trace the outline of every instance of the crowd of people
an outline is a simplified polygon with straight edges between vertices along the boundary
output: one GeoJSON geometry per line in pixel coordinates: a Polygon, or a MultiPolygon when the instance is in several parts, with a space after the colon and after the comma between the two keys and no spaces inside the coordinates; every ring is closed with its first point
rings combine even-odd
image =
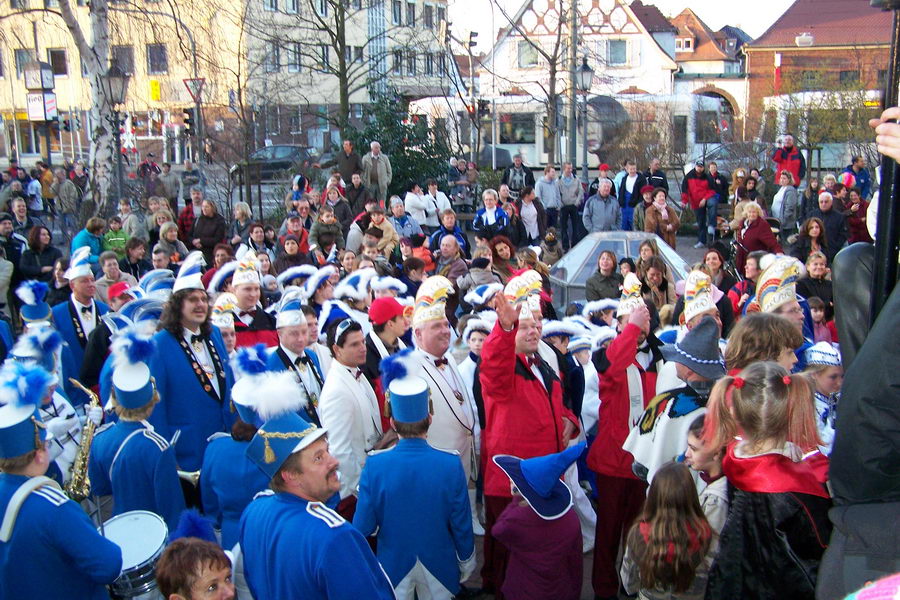
{"type": "Polygon", "coordinates": [[[92,522],[140,511],[155,513],[172,534],[155,568],[158,589],[167,598],[453,598],[493,594],[495,599],[581,598],[583,556],[589,554],[595,598],[814,598],[818,565],[829,539],[827,472],[841,390],[842,370],[828,268],[853,218],[865,217],[865,169],[798,193],[803,167],[788,139],[774,154],[781,185],[770,202],[755,170],[737,169],[730,184],[714,165],[699,164],[684,179],[682,199],[695,213],[704,258],[677,281],[652,240],[643,244],[636,260],[602,251],[582,303],[554,304],[548,268],[588,232],[644,228],[673,247],[681,219],[657,160],[643,173],[632,160],[614,177],[606,164],[586,192],[566,163],[559,178],[551,165],[537,181],[518,156],[497,190],[484,190],[469,233],[437,181],[410,182],[403,197],[386,194],[390,166],[372,177],[370,164],[390,164],[379,148],[357,161],[348,142],[325,189],[315,191],[302,174],[294,178],[281,225],[263,223],[241,202],[226,221],[199,181],[180,179],[174,195],[151,163],[138,170],[154,192],[140,206],[123,199],[116,217],[89,219],[63,256],[42,224],[22,230],[16,212],[0,214],[0,235],[15,292],[0,326],[0,505],[13,517],[0,528],[0,597],[107,597],[106,587],[134,573],[115,540],[104,538],[92,522]],[[738,274],[716,242],[727,228],[736,236],[738,274]],[[481,545],[480,589],[466,585],[476,568],[476,544],[481,545]],[[91,496],[68,499],[86,477],[91,496]],[[16,566],[26,554],[45,574],[16,566]],[[775,215],[782,227],[774,233],[764,216],[775,215]],[[733,210],[719,225],[720,204],[733,210]]]}

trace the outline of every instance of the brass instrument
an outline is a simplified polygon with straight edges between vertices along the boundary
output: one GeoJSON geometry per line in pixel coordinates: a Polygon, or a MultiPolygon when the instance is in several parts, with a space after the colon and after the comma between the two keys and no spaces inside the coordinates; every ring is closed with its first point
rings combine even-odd
{"type": "MultiPolygon", "coordinates": [[[[90,496],[90,482],[88,472],[89,457],[96,426],[91,420],[87,419],[82,431],[81,442],[70,470],[71,476],[65,487],[66,494],[76,502],[80,502],[90,496]]],[[[90,400],[89,407],[100,407],[99,397],[92,391],[73,378],[69,378],[70,382],[89,396],[90,400]]]]}
{"type": "Polygon", "coordinates": [[[185,471],[180,469],[176,471],[179,478],[185,481],[190,484],[194,487],[198,486],[201,473],[201,470],[193,471],[185,471]]]}

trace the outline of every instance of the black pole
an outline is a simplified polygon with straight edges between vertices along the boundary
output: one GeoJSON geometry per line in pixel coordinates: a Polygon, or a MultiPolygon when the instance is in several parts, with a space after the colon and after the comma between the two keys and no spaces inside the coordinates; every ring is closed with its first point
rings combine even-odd
{"type": "MultiPolygon", "coordinates": [[[[123,166],[122,159],[121,136],[121,132],[119,122],[119,110],[113,110],[114,126],[114,134],[116,154],[116,188],[117,194],[116,203],[123,197],[123,166]]],[[[112,206],[116,206],[115,202],[112,206]]]]}
{"type": "MultiPolygon", "coordinates": [[[[900,213],[895,203],[900,197],[900,171],[895,160],[887,156],[883,156],[881,166],[881,178],[878,207],[873,280],[871,307],[871,323],[873,324],[882,308],[896,285],[898,277],[898,257],[900,253],[900,213]]],[[[898,85],[900,85],[900,0],[882,3],[884,8],[894,10],[890,59],[891,67],[887,74],[886,88],[883,94],[883,108],[898,106],[898,85]]]]}
{"type": "Polygon", "coordinates": [[[46,163],[47,167],[52,166],[52,162],[51,133],[52,121],[48,120],[44,122],[46,127],[45,132],[45,143],[47,152],[46,159],[46,163]]]}

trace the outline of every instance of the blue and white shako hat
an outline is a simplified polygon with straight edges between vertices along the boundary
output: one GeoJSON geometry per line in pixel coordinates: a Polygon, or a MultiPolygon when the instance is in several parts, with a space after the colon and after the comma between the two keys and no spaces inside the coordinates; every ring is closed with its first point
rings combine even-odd
{"type": "Polygon", "coordinates": [[[619,300],[612,298],[605,298],[586,303],[580,312],[582,316],[589,319],[594,313],[601,313],[606,310],[617,310],[619,305],[619,300]]]}
{"type": "MultiPolygon", "coordinates": [[[[302,394],[298,394],[293,375],[288,371],[271,372],[254,379],[252,393],[256,398],[252,407],[261,423],[246,450],[246,456],[271,480],[290,455],[301,451],[326,434],[326,430],[311,423],[301,416],[300,411],[303,407],[302,394]]],[[[244,394],[238,389],[239,400],[244,394]]]]}
{"type": "Polygon", "coordinates": [[[16,290],[16,295],[23,303],[20,312],[23,322],[28,325],[51,321],[52,315],[51,309],[45,300],[49,289],[46,283],[35,280],[29,280],[22,283],[16,290]]]}
{"type": "Polygon", "coordinates": [[[335,288],[334,293],[334,297],[338,299],[350,299],[360,301],[365,299],[369,293],[369,284],[377,275],[375,268],[367,267],[353,272],[340,281],[335,288]]]}
{"type": "Polygon", "coordinates": [[[406,293],[408,288],[403,282],[396,278],[388,276],[381,277],[377,276],[370,281],[370,286],[372,290],[377,291],[391,290],[397,293],[397,295],[402,295],[406,293]]]}
{"type": "Polygon", "coordinates": [[[610,341],[616,337],[618,333],[614,327],[606,326],[598,327],[592,335],[593,344],[592,345],[593,350],[599,350],[606,342],[610,341]]]}
{"type": "Polygon", "coordinates": [[[486,336],[490,334],[497,320],[497,316],[495,312],[491,311],[483,311],[467,321],[462,336],[463,341],[468,342],[471,334],[477,332],[483,333],[486,336]]]}
{"type": "Polygon", "coordinates": [[[533,510],[544,520],[554,520],[563,516],[573,505],[571,489],[560,479],[567,469],[582,455],[586,448],[586,442],[581,442],[561,452],[533,458],[523,459],[509,455],[495,455],[492,460],[512,481],[533,510]]]}
{"type": "Polygon", "coordinates": [[[61,334],[48,325],[32,328],[20,336],[10,351],[9,358],[28,366],[39,366],[49,373],[54,380],[54,383],[58,383],[57,368],[57,354],[62,346],[63,340],[61,334]]]}
{"type": "Polygon", "coordinates": [[[562,337],[571,338],[576,336],[581,333],[581,329],[570,322],[555,320],[544,320],[543,322],[541,335],[543,340],[549,337],[562,337]]]}
{"type": "Polygon", "coordinates": [[[590,338],[581,336],[583,337],[575,337],[570,340],[567,346],[567,353],[573,353],[585,350],[592,350],[593,342],[590,338]]]}
{"type": "Polygon", "coordinates": [[[479,307],[488,304],[495,295],[503,290],[503,285],[499,283],[493,283],[489,284],[482,284],[469,291],[464,297],[465,302],[474,307],[479,307]]]}
{"type": "Polygon", "coordinates": [[[202,274],[202,268],[206,263],[202,252],[198,250],[188,253],[179,270],[172,289],[173,293],[183,290],[192,289],[206,290],[201,280],[202,274]]]}
{"type": "Polygon", "coordinates": [[[842,366],[841,356],[837,348],[833,344],[823,341],[815,344],[807,349],[804,354],[808,366],[813,364],[830,366],[842,366]]]}
{"type": "Polygon", "coordinates": [[[0,371],[0,458],[6,459],[19,457],[42,448],[45,440],[53,438],[46,429],[39,412],[39,408],[49,392],[53,382],[50,373],[38,366],[32,366],[14,361],[6,361],[0,371]]]}
{"type": "Polygon", "coordinates": [[[318,270],[307,279],[302,288],[304,297],[311,300],[315,295],[315,292],[333,275],[338,272],[333,265],[326,265],[318,270]]]}
{"type": "Polygon", "coordinates": [[[298,265],[285,270],[276,279],[276,283],[283,288],[290,286],[301,287],[308,279],[319,270],[311,265],[298,265]]]}
{"type": "Polygon", "coordinates": [[[156,348],[154,339],[149,335],[141,334],[137,329],[133,328],[124,331],[114,339],[111,345],[111,354],[113,358],[113,371],[111,380],[116,402],[125,409],[138,409],[148,404],[153,399],[154,391],[154,384],[147,364],[153,356],[156,348]]]}
{"type": "Polygon", "coordinates": [[[138,286],[145,291],[147,296],[158,298],[165,300],[171,295],[175,281],[175,275],[170,269],[153,269],[140,278],[138,286]]]}
{"type": "Polygon", "coordinates": [[[415,423],[423,420],[431,414],[430,390],[427,382],[417,374],[421,371],[421,364],[410,356],[413,349],[409,348],[382,359],[380,365],[381,383],[385,392],[386,404],[385,408],[386,414],[396,421],[406,423],[415,423]]]}
{"type": "Polygon", "coordinates": [[[90,247],[84,246],[74,251],[70,258],[70,265],[64,275],[67,280],[71,282],[80,277],[88,276],[93,274],[90,262],[90,247]]]}
{"type": "Polygon", "coordinates": [[[304,314],[302,310],[303,304],[303,300],[301,292],[298,288],[292,288],[285,293],[280,302],[276,319],[276,329],[298,325],[305,325],[307,322],[304,314]]]}
{"type": "Polygon", "coordinates": [[[155,323],[160,319],[164,305],[164,301],[157,297],[143,297],[141,298],[136,298],[123,305],[118,312],[122,315],[130,319],[135,325],[143,323],[155,323]]]}
{"type": "Polygon", "coordinates": [[[232,279],[232,280],[239,263],[236,261],[230,261],[218,268],[209,283],[206,289],[209,294],[216,294],[224,292],[225,285],[228,279],[232,279]]]}
{"type": "Polygon", "coordinates": [[[230,361],[236,380],[231,393],[231,400],[238,415],[243,421],[257,427],[261,426],[263,422],[256,411],[256,406],[260,399],[258,387],[268,373],[274,374],[278,372],[270,372],[267,365],[268,355],[266,346],[262,343],[252,346],[238,347],[230,361]]]}

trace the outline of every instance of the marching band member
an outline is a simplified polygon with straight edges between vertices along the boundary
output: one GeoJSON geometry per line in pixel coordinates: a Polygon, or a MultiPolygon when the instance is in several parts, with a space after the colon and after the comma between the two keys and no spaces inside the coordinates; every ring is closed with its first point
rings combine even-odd
{"type": "Polygon", "coordinates": [[[77,376],[79,381],[86,387],[90,388],[98,384],[101,370],[108,355],[116,322],[110,323],[109,315],[120,312],[124,306],[142,295],[142,290],[135,291],[128,282],[121,281],[110,285],[107,293],[109,301],[110,312],[103,316],[89,336],[85,347],[84,356],[80,370],[77,376]]]}
{"type": "Polygon", "coordinates": [[[301,308],[301,297],[298,292],[289,290],[282,299],[277,316],[276,324],[279,344],[268,358],[268,369],[272,371],[290,371],[296,383],[297,390],[305,401],[305,419],[320,425],[317,409],[324,381],[317,355],[306,348],[308,333],[306,319],[301,308]]]}
{"type": "Polygon", "coordinates": [[[188,471],[196,471],[201,467],[203,452],[212,433],[229,430],[231,424],[230,395],[233,377],[221,335],[210,323],[210,311],[207,294],[200,279],[203,254],[198,251],[188,255],[181,267],[170,297],[160,318],[160,330],[154,337],[157,349],[150,363],[150,371],[154,378],[161,402],[153,410],[150,420],[158,433],[169,440],[180,430],[180,436],[174,445],[179,468],[188,471]]]}
{"type": "MultiPolygon", "coordinates": [[[[338,477],[338,461],[330,452],[326,430],[304,421],[297,413],[300,408],[298,398],[284,382],[290,377],[287,373],[276,373],[269,385],[258,385],[253,408],[263,422],[247,448],[247,455],[267,476],[273,493],[258,495],[243,513],[240,525],[240,545],[243,561],[243,569],[253,597],[284,600],[318,599],[339,600],[391,600],[395,597],[390,582],[360,532],[324,503],[343,487],[338,477]]],[[[355,327],[358,347],[364,348],[358,323],[355,327]]],[[[332,372],[345,369],[339,362],[335,362],[332,372]]]]}
{"type": "Polygon", "coordinates": [[[411,350],[406,350],[382,360],[382,376],[390,409],[390,422],[401,438],[395,447],[370,456],[363,470],[359,486],[359,500],[353,523],[364,536],[377,535],[377,554],[394,586],[398,600],[412,600],[416,597],[449,600],[460,592],[460,583],[468,579],[475,567],[476,560],[466,473],[455,452],[436,450],[425,440],[431,420],[428,383],[418,375],[419,364],[410,360],[411,350]]]}
{"type": "Polygon", "coordinates": [[[381,414],[383,431],[389,431],[390,427],[389,419],[384,413],[385,399],[384,392],[381,381],[379,367],[381,360],[406,348],[406,345],[401,338],[409,329],[410,325],[407,315],[407,308],[400,304],[395,297],[383,297],[374,299],[369,309],[368,317],[373,329],[365,336],[365,341],[367,353],[366,362],[361,368],[365,377],[372,386],[378,400],[378,404],[381,414]]]}
{"type": "Polygon", "coordinates": [[[240,519],[244,510],[256,494],[268,488],[269,478],[246,456],[250,441],[262,424],[252,406],[261,390],[257,388],[268,379],[265,348],[260,344],[255,346],[239,349],[231,362],[233,371],[241,374],[232,390],[232,400],[238,416],[231,428],[230,434],[220,432],[212,435],[205,452],[200,480],[201,496],[204,513],[216,522],[221,531],[222,548],[232,549],[238,541],[240,519]]]}
{"type": "Polygon", "coordinates": [[[147,363],[156,351],[152,338],[139,336],[136,331],[130,330],[118,335],[112,346],[113,366],[111,402],[119,419],[117,423],[100,429],[96,434],[89,461],[89,473],[93,494],[113,496],[113,516],[132,510],[146,510],[157,514],[165,520],[170,531],[176,527],[185,505],[178,476],[174,450],[164,438],[159,435],[147,421],[159,400],[147,363]]]}
{"type": "Polygon", "coordinates": [[[258,343],[263,343],[268,347],[277,346],[278,338],[276,331],[275,318],[263,309],[260,300],[261,291],[258,264],[254,256],[245,256],[238,264],[232,278],[232,286],[234,294],[237,299],[237,312],[234,324],[237,338],[236,343],[238,347],[254,345],[258,343]]]}
{"type": "Polygon", "coordinates": [[[334,456],[340,463],[340,490],[341,502],[338,511],[352,517],[360,475],[369,451],[382,448],[383,430],[376,396],[369,382],[363,377],[360,368],[366,361],[366,350],[361,325],[349,317],[329,327],[327,341],[335,359],[326,377],[319,404],[318,413],[323,427],[329,430],[329,444],[334,456]]]}
{"type": "Polygon", "coordinates": [[[458,451],[468,480],[478,471],[475,463],[474,438],[477,416],[472,399],[455,361],[448,353],[451,341],[451,328],[445,312],[448,295],[453,293],[453,284],[444,276],[431,276],[423,282],[417,294],[413,319],[413,333],[416,349],[410,357],[422,366],[421,376],[428,384],[431,391],[434,408],[433,420],[428,432],[427,440],[434,448],[458,451]]]}
{"type": "Polygon", "coordinates": [[[41,368],[10,362],[0,372],[0,511],[4,516],[0,531],[0,598],[73,598],[103,600],[109,597],[105,585],[113,582],[122,570],[122,553],[117,545],[101,536],[79,505],[68,499],[55,482],[44,476],[52,460],[47,443],[51,438],[36,408],[50,391],[51,376],[41,368]]]}

